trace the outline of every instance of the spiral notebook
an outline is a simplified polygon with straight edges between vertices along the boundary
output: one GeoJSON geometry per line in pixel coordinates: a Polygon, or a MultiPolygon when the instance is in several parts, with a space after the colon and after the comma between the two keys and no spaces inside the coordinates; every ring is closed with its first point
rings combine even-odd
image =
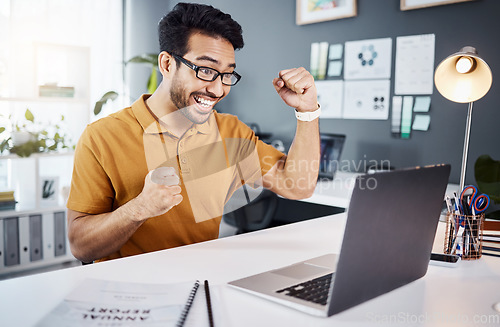
{"type": "MultiPolygon", "coordinates": [[[[178,327],[203,326],[210,327],[205,291],[202,282],[186,282],[174,284],[154,284],[121,282],[93,279],[86,279],[66,297],[36,325],[37,327],[70,326],[95,326],[104,327],[108,326],[119,327],[138,323],[142,326],[174,326],[178,327]]],[[[218,305],[212,305],[212,309],[221,309],[218,287],[210,287],[211,302],[218,305]]],[[[213,319],[217,327],[221,325],[220,311],[213,310],[213,319]]]]}

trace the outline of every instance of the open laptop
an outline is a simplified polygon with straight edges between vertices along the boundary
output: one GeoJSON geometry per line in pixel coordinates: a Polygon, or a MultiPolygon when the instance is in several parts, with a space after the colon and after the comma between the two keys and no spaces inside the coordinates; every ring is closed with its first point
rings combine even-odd
{"type": "Polygon", "coordinates": [[[318,178],[320,180],[328,179],[329,180],[333,180],[339,164],[340,158],[345,141],[346,135],[338,134],[320,133],[320,164],[318,178]]]}
{"type": "Polygon", "coordinates": [[[370,174],[359,176],[356,180],[350,203],[341,251],[338,257],[334,254],[329,254],[285,267],[230,282],[231,286],[315,315],[330,316],[345,310],[416,280],[426,274],[435,235],[450,171],[450,165],[438,165],[370,174]],[[312,284],[316,291],[308,291],[312,284]],[[318,292],[319,288],[326,291],[318,292]]]}

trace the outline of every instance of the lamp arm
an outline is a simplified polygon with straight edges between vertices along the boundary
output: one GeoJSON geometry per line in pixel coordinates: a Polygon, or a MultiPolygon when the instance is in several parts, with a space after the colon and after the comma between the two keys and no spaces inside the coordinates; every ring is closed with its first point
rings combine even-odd
{"type": "Polygon", "coordinates": [[[468,111],[466,123],[465,135],[463,151],[462,162],[460,178],[460,182],[459,191],[463,190],[465,182],[465,177],[467,162],[469,143],[471,124],[472,116],[473,102],[470,102],[468,106],[468,111]]]}

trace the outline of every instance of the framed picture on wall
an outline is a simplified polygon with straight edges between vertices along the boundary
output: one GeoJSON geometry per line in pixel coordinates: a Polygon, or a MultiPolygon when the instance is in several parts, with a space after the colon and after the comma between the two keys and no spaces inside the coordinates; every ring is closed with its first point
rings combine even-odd
{"type": "Polygon", "coordinates": [[[402,11],[409,10],[424,8],[434,6],[456,3],[472,1],[476,1],[474,0],[401,0],[400,4],[400,8],[402,11]]]}
{"type": "Polygon", "coordinates": [[[41,206],[44,207],[57,206],[59,202],[59,176],[46,176],[44,177],[40,177],[40,189],[39,191],[40,197],[39,201],[41,206]]]}
{"type": "Polygon", "coordinates": [[[296,0],[296,21],[297,25],[301,25],[326,21],[356,16],[357,12],[356,0],[296,0]]]}

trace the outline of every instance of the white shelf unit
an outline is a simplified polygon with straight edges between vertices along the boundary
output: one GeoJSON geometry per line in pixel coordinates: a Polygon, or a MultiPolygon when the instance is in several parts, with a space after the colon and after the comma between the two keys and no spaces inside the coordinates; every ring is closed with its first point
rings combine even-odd
{"type": "Polygon", "coordinates": [[[73,152],[66,153],[42,154],[33,154],[25,159],[16,155],[0,156],[0,172],[2,188],[13,190],[17,202],[15,210],[0,210],[0,276],[6,275],[76,260],[71,254],[67,237],[66,214],[65,202],[70,183],[73,163],[73,152]],[[46,200],[42,198],[42,180],[56,180],[54,194],[46,200]]]}
{"type": "Polygon", "coordinates": [[[28,211],[10,211],[0,212],[0,278],[7,277],[23,271],[34,270],[52,265],[75,261],[77,260],[72,256],[66,234],[67,229],[66,224],[66,211],[64,207],[55,207],[51,208],[39,209],[28,211]]]}
{"type": "Polygon", "coordinates": [[[73,165],[73,151],[66,152],[44,153],[33,154],[29,157],[24,158],[16,155],[6,155],[0,156],[0,188],[3,190],[13,190],[17,202],[16,206],[16,210],[20,211],[40,209],[51,207],[64,207],[71,180],[72,169],[73,165]],[[56,188],[52,196],[43,197],[43,181],[55,181],[53,187],[56,188]]]}
{"type": "MultiPolygon", "coordinates": [[[[38,153],[24,159],[15,155],[0,155],[0,190],[13,190],[17,202],[15,210],[0,210],[0,276],[4,276],[60,263],[77,260],[71,255],[67,238],[65,196],[69,189],[73,164],[73,152],[69,151],[61,153],[38,153]],[[42,197],[44,181],[52,182],[55,187],[55,194],[46,198],[42,197]]],[[[10,131],[11,123],[22,122],[27,108],[34,114],[35,121],[49,128],[55,124],[60,124],[60,117],[64,115],[64,130],[70,134],[72,143],[76,142],[90,120],[90,47],[44,43],[33,43],[30,60],[22,61],[29,74],[9,75],[9,89],[0,93],[0,112],[4,118],[2,125],[10,131]],[[40,96],[40,85],[54,85],[73,88],[73,94],[67,96],[40,96]],[[6,121],[6,117],[11,117],[11,122],[6,121]]],[[[15,65],[20,59],[12,56],[11,63],[15,65]]],[[[28,55],[24,50],[20,56],[28,55]]]]}

